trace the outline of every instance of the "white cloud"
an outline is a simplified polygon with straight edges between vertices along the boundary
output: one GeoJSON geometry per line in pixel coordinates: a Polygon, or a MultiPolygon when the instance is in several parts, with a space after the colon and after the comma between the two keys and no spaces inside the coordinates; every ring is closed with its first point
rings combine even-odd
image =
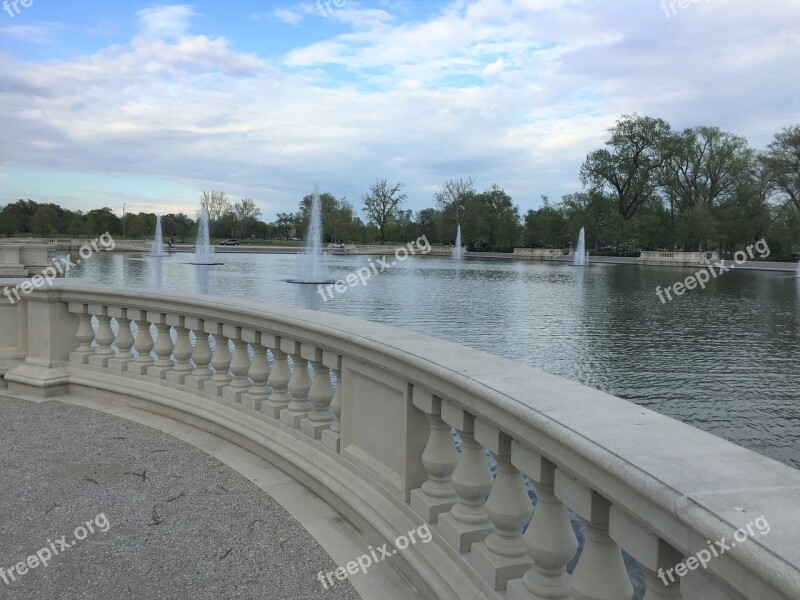
{"type": "Polygon", "coordinates": [[[46,22],[33,25],[21,25],[13,24],[0,26],[0,38],[7,38],[29,43],[42,44],[50,44],[55,41],[54,36],[63,27],[58,23],[46,22]]]}
{"type": "Polygon", "coordinates": [[[280,21],[288,24],[295,25],[299,24],[303,20],[303,16],[301,13],[288,9],[281,8],[277,8],[272,13],[275,18],[280,21]]]}
{"type": "Polygon", "coordinates": [[[184,4],[152,7],[139,10],[136,14],[139,19],[141,35],[148,37],[167,38],[176,38],[186,34],[188,30],[191,17],[196,15],[191,6],[184,4]]]}
{"type": "MultiPolygon", "coordinates": [[[[259,199],[265,217],[296,209],[297,201],[316,183],[355,202],[378,176],[406,182],[410,209],[431,205],[431,190],[447,178],[472,176],[481,188],[497,183],[506,188],[523,210],[538,205],[541,192],[556,198],[579,189],[578,170],[587,152],[603,144],[609,128],[621,113],[635,112],[668,118],[677,128],[710,123],[746,136],[757,146],[764,146],[778,129],[797,121],[800,83],[794,76],[800,49],[800,7],[789,0],[765,0],[756,7],[745,0],[696,4],[667,20],[657,3],[627,0],[599,5],[587,0],[483,0],[457,2],[424,21],[403,20],[387,2],[381,11],[349,3],[333,13],[350,30],[274,57],[240,53],[226,38],[187,34],[191,9],[183,4],[138,16],[149,35],[73,60],[21,63],[7,57],[1,69],[0,97],[6,116],[0,129],[4,142],[14,140],[14,164],[67,171],[138,174],[179,180],[198,189],[223,189],[232,195],[259,199]]],[[[310,3],[284,9],[301,11],[315,10],[310,3]]]]}

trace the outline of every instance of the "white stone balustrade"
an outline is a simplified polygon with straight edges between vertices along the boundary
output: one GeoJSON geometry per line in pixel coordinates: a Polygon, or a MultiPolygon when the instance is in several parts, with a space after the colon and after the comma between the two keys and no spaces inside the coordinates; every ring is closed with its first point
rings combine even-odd
{"type": "Polygon", "coordinates": [[[515,440],[512,444],[511,462],[525,474],[536,490],[537,502],[532,518],[524,535],[524,543],[534,563],[521,579],[510,581],[508,585],[508,600],[565,600],[574,598],[566,566],[578,548],[578,543],[573,531],[566,506],[554,495],[555,465],[541,455],[515,440]]]}
{"type": "Polygon", "coordinates": [[[301,421],[308,416],[313,406],[308,396],[312,383],[308,368],[308,359],[302,355],[302,343],[286,339],[281,339],[281,348],[290,355],[292,360],[292,372],[288,387],[291,397],[289,404],[280,413],[280,421],[294,428],[298,428],[301,421]]]}
{"type": "Polygon", "coordinates": [[[605,498],[558,470],[555,474],[555,494],[560,501],[570,506],[580,519],[584,526],[585,541],[578,564],[573,572],[571,581],[575,600],[623,600],[631,598],[634,590],[625,568],[621,549],[609,536],[608,527],[611,504],[605,498]]]}
{"type": "Polygon", "coordinates": [[[109,359],[107,366],[115,370],[123,372],[127,370],[127,364],[133,360],[136,356],[131,351],[135,341],[131,329],[131,319],[127,317],[128,312],[126,308],[113,306],[109,308],[109,315],[115,318],[118,328],[114,343],[118,347],[114,357],[109,359]]]}
{"type": "Polygon", "coordinates": [[[112,345],[114,344],[115,338],[111,325],[111,318],[108,307],[104,306],[89,305],[88,309],[89,313],[95,315],[98,320],[98,327],[95,333],[95,337],[98,347],[94,353],[88,357],[87,364],[103,367],[107,367],[109,363],[110,359],[114,357],[114,352],[112,345]]]}
{"type": "Polygon", "coordinates": [[[245,342],[249,343],[253,351],[253,355],[248,373],[251,384],[249,388],[241,397],[241,403],[252,410],[259,412],[263,403],[268,400],[270,392],[268,381],[270,373],[270,369],[267,346],[263,345],[261,332],[248,329],[243,331],[242,338],[245,342]]]}
{"type": "Polygon", "coordinates": [[[474,435],[476,417],[446,401],[442,406],[442,420],[456,429],[461,441],[461,453],[451,479],[458,499],[449,512],[441,515],[439,519],[440,531],[449,544],[462,553],[469,551],[474,543],[482,541],[494,530],[485,506],[485,500],[492,488],[493,482],[486,457],[482,446],[476,442],[474,435]]]}
{"type": "MultiPolygon", "coordinates": [[[[262,404],[261,409],[262,412],[274,419],[280,419],[280,415],[283,410],[287,408],[291,400],[288,388],[291,377],[291,373],[288,362],[288,354],[280,349],[281,341],[280,337],[273,337],[268,343],[274,358],[274,362],[268,380],[268,382],[272,390],[267,402],[262,404]]],[[[262,333],[262,344],[264,340],[262,333]]]]}
{"type": "Polygon", "coordinates": [[[165,379],[170,382],[183,385],[186,380],[186,377],[192,373],[193,369],[191,362],[193,351],[193,347],[191,341],[190,330],[186,326],[186,317],[177,315],[169,314],[166,320],[167,324],[173,327],[176,333],[176,339],[173,351],[175,362],[171,370],[166,371],[165,375],[165,379]]]}
{"type": "Polygon", "coordinates": [[[334,394],[330,404],[330,409],[335,418],[331,423],[330,427],[322,432],[322,443],[335,452],[339,452],[340,448],[341,430],[341,391],[342,389],[341,372],[342,357],[334,352],[325,351],[323,355],[323,362],[334,374],[336,378],[336,384],[334,394]]]}
{"type": "Polygon", "coordinates": [[[242,327],[237,327],[233,333],[232,338],[234,347],[234,351],[229,369],[232,376],[229,386],[225,387],[222,394],[225,399],[235,403],[240,403],[244,394],[248,392],[252,383],[249,377],[251,362],[248,351],[248,343],[242,337],[242,327]]]}
{"type": "Polygon", "coordinates": [[[425,598],[503,600],[625,600],[634,589],[622,558],[623,550],[636,560],[644,577],[644,600],[796,600],[800,595],[799,523],[796,517],[800,472],[639,406],[507,360],[431,338],[339,316],[247,301],[116,290],[61,280],[52,287],[36,290],[13,307],[0,296],[0,389],[51,397],[68,391],[161,412],[227,438],[271,459],[352,520],[375,548],[427,522],[433,534],[431,542],[410,544],[393,563],[425,598]],[[662,574],[703,549],[762,515],[770,521],[770,534],[756,536],[708,562],[707,568],[665,583],[662,574]],[[573,573],[566,569],[579,547],[570,520],[570,511],[581,520],[585,540],[573,573]],[[536,489],[537,501],[532,517],[523,474],[536,489]],[[498,473],[491,477],[486,452],[492,455],[498,473]],[[461,453],[456,453],[452,428],[461,436],[461,453]]]}
{"type": "Polygon", "coordinates": [[[127,371],[133,373],[140,375],[145,375],[154,362],[151,353],[155,345],[151,334],[150,327],[151,322],[149,318],[146,310],[135,310],[133,319],[137,327],[137,332],[135,338],[134,349],[136,352],[136,356],[133,361],[129,362],[126,366],[127,371]]]}
{"type": "Polygon", "coordinates": [[[159,379],[165,379],[167,373],[173,369],[172,355],[174,350],[174,344],[171,337],[171,327],[167,321],[167,315],[162,313],[154,316],[149,315],[148,320],[152,319],[155,323],[157,331],[157,336],[153,347],[156,357],[153,365],[147,368],[147,375],[159,379]]]}
{"type": "Polygon", "coordinates": [[[526,550],[522,534],[525,526],[531,518],[533,510],[530,499],[527,494],[522,474],[511,462],[512,437],[477,419],[475,430],[475,440],[482,446],[488,449],[496,462],[496,476],[486,506],[487,514],[494,527],[494,531],[488,535],[484,541],[472,545],[471,563],[484,580],[495,590],[504,590],[509,581],[522,576],[528,569],[532,562],[526,550]]]}
{"type": "Polygon", "coordinates": [[[441,419],[442,400],[426,390],[420,388],[415,390],[413,402],[415,406],[424,412],[430,427],[429,438],[422,456],[422,461],[428,477],[420,488],[412,491],[411,500],[411,508],[430,523],[436,523],[441,513],[449,511],[459,501],[451,480],[458,461],[458,456],[453,439],[451,427],[441,419]]]}
{"type": "Polygon", "coordinates": [[[314,370],[314,376],[308,394],[308,398],[312,406],[307,418],[303,418],[300,422],[300,431],[315,439],[320,438],[323,431],[331,427],[336,418],[330,407],[334,392],[330,376],[330,368],[323,364],[323,358],[324,350],[320,348],[309,348],[307,354],[314,370]]]}
{"type": "Polygon", "coordinates": [[[232,376],[229,370],[232,359],[229,344],[229,337],[225,335],[226,326],[222,323],[213,323],[205,322],[206,332],[214,336],[214,350],[212,355],[211,364],[213,368],[213,374],[209,380],[204,383],[203,389],[208,393],[217,396],[221,396],[225,387],[229,386],[232,376]]]}

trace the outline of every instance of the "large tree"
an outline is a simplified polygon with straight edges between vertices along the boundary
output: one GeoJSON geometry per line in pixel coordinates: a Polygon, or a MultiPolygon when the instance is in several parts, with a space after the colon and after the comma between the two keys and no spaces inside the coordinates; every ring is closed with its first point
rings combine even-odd
{"type": "Polygon", "coordinates": [[[240,236],[245,239],[253,227],[258,216],[261,216],[261,211],[252,199],[244,198],[235,202],[232,209],[235,221],[239,228],[240,236]]]}
{"type": "Polygon", "coordinates": [[[222,191],[211,190],[213,191],[203,191],[200,199],[201,211],[205,208],[209,216],[210,228],[212,235],[219,235],[222,227],[222,221],[224,216],[231,214],[232,210],[230,200],[226,194],[222,191]]]}
{"type": "Polygon", "coordinates": [[[288,213],[278,213],[275,225],[277,231],[280,236],[287,240],[295,230],[295,215],[288,213]]]}
{"type": "Polygon", "coordinates": [[[452,179],[442,184],[440,188],[434,195],[437,209],[443,218],[455,220],[457,224],[459,224],[463,213],[466,209],[466,203],[477,194],[472,177],[465,178],[452,179]]]}
{"type": "Polygon", "coordinates": [[[380,244],[385,244],[387,227],[389,223],[395,219],[398,210],[407,196],[401,191],[404,186],[401,182],[389,187],[386,179],[381,179],[371,186],[369,193],[363,196],[364,210],[370,223],[375,225],[379,229],[380,244]]]}
{"type": "Polygon", "coordinates": [[[774,141],[769,144],[767,153],[763,158],[771,179],[779,192],[783,195],[786,200],[791,201],[800,211],[800,125],[795,125],[784,129],[775,135],[774,141]]]}
{"type": "Polygon", "coordinates": [[[753,153],[744,138],[721,130],[716,127],[696,127],[670,136],[666,144],[665,160],[661,177],[661,181],[668,198],[672,198],[680,210],[689,210],[697,204],[703,202],[710,205],[718,205],[735,197],[739,187],[749,176],[753,153]]]}
{"type": "Polygon", "coordinates": [[[626,220],[631,219],[642,205],[655,194],[657,181],[655,176],[664,164],[666,145],[671,129],[669,124],[661,119],[634,114],[622,116],[610,130],[611,136],[606,143],[607,148],[595,150],[589,154],[580,172],[582,182],[596,190],[609,189],[616,199],[619,213],[626,220]]]}

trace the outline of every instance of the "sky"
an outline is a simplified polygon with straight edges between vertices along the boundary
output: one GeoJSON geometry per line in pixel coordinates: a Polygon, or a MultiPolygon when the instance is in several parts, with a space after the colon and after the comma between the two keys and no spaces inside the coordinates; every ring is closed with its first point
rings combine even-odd
{"type": "Polygon", "coordinates": [[[554,200],[580,190],[579,169],[588,152],[602,146],[620,115],[636,113],[667,119],[675,129],[710,124],[746,137],[755,148],[763,149],[780,129],[800,122],[800,2],[793,0],[484,0],[425,1],[387,0],[300,2],[241,0],[200,0],[178,4],[115,0],[6,0],[0,11],[0,205],[23,198],[84,210],[107,206],[116,212],[183,212],[194,217],[202,190],[224,190],[232,199],[253,198],[268,222],[279,212],[293,212],[315,185],[361,208],[361,198],[378,179],[405,183],[406,207],[416,211],[433,205],[433,194],[447,179],[472,177],[479,190],[501,185],[523,212],[540,207],[542,194],[554,200]]]}

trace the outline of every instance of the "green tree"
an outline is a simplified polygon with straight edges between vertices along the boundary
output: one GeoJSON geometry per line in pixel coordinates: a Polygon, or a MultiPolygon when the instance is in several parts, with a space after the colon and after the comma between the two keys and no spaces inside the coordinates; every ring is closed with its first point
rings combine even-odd
{"type": "Polygon", "coordinates": [[[369,193],[363,196],[364,209],[370,223],[375,225],[379,231],[380,243],[385,245],[386,239],[387,227],[392,220],[407,196],[401,191],[404,186],[401,182],[389,187],[386,179],[381,179],[371,186],[369,193]]]}
{"type": "Polygon", "coordinates": [[[261,215],[261,211],[252,199],[244,198],[234,203],[233,208],[233,212],[237,226],[239,226],[240,238],[247,238],[253,228],[257,218],[261,215]]]}
{"type": "Polygon", "coordinates": [[[776,188],[786,201],[792,202],[796,208],[800,211],[800,124],[785,128],[775,135],[775,139],[768,145],[768,151],[762,159],[776,188]]]}
{"type": "Polygon", "coordinates": [[[43,237],[47,237],[53,232],[57,219],[57,213],[55,209],[52,205],[43,205],[38,208],[31,221],[33,232],[43,237]]]}
{"type": "Polygon", "coordinates": [[[287,240],[295,230],[295,216],[288,213],[279,213],[277,216],[277,220],[275,224],[278,232],[280,236],[287,240]]]}
{"type": "Polygon", "coordinates": [[[609,148],[592,151],[581,168],[580,176],[583,183],[597,190],[609,190],[616,199],[619,214],[626,220],[631,219],[642,205],[655,194],[657,181],[656,176],[666,160],[666,144],[671,128],[665,120],[632,114],[622,116],[614,127],[609,130],[611,137],[606,143],[609,148]]]}
{"type": "Polygon", "coordinates": [[[1,234],[7,237],[11,237],[15,236],[18,230],[17,217],[10,211],[2,210],[4,211],[0,211],[0,234],[1,234]]]}
{"type": "Polygon", "coordinates": [[[86,227],[85,221],[82,216],[78,214],[73,217],[69,223],[68,231],[74,238],[78,238],[85,231],[86,227]]]}
{"type": "Polygon", "coordinates": [[[539,247],[564,248],[571,239],[568,233],[567,220],[561,207],[556,207],[551,205],[547,196],[542,196],[543,206],[537,210],[529,210],[526,214],[524,221],[524,238],[528,246],[535,248],[539,247]]]}

